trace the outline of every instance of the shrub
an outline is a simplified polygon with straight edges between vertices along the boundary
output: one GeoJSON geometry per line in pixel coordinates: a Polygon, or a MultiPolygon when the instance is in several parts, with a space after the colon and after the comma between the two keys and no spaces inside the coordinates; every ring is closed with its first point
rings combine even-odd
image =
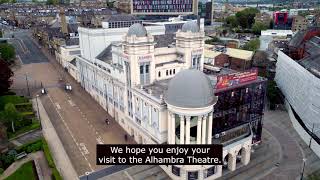
{"type": "Polygon", "coordinates": [[[21,112],[26,112],[26,111],[30,112],[33,111],[32,104],[33,103],[28,102],[27,103],[23,103],[15,104],[17,110],[21,112]]]}
{"type": "Polygon", "coordinates": [[[0,175],[3,174],[4,170],[3,168],[0,168],[0,175]]]}
{"type": "Polygon", "coordinates": [[[50,150],[46,141],[44,139],[42,142],[42,147],[46,158],[48,162],[49,167],[54,168],[55,168],[55,165],[52,157],[51,154],[50,150]]]}
{"type": "Polygon", "coordinates": [[[5,96],[0,96],[0,110],[3,110],[5,105],[8,103],[17,104],[22,103],[26,103],[30,101],[27,98],[19,96],[13,95],[7,95],[5,96]]]}
{"type": "Polygon", "coordinates": [[[62,180],[62,178],[60,174],[56,168],[51,168],[52,172],[52,179],[55,180],[62,180]]]}
{"type": "MultiPolygon", "coordinates": [[[[39,149],[37,150],[42,150],[42,144],[43,142],[41,137],[40,139],[33,141],[18,147],[17,149],[16,147],[17,152],[19,153],[24,152],[22,151],[28,152],[27,150],[29,146],[31,146],[35,144],[36,144],[36,149],[37,148],[39,149]],[[38,147],[37,146],[40,146],[40,148],[38,147]]],[[[32,151],[31,149],[30,153],[32,151]]]]}

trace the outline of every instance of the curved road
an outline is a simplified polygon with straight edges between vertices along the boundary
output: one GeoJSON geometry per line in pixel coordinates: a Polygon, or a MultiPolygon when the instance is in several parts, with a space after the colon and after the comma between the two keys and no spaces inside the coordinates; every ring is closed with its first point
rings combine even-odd
{"type": "Polygon", "coordinates": [[[275,137],[280,144],[281,146],[281,153],[279,162],[279,166],[276,168],[269,174],[262,178],[262,179],[269,180],[269,179],[276,180],[291,180],[295,179],[300,176],[300,175],[302,168],[303,158],[303,154],[299,145],[289,134],[286,130],[280,128],[276,125],[268,121],[265,121],[264,126],[265,129],[269,131],[272,135],[274,137],[275,137]]]}

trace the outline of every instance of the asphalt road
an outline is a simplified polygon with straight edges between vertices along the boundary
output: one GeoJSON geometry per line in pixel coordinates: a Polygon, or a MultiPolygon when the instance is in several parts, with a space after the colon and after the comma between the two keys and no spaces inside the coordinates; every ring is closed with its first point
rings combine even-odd
{"type": "Polygon", "coordinates": [[[29,31],[25,30],[18,30],[13,32],[5,34],[5,37],[11,38],[13,34],[14,36],[15,37],[8,41],[13,44],[16,49],[16,53],[20,58],[23,64],[40,63],[48,62],[48,58],[41,53],[41,48],[31,39],[29,35],[29,31]]]}

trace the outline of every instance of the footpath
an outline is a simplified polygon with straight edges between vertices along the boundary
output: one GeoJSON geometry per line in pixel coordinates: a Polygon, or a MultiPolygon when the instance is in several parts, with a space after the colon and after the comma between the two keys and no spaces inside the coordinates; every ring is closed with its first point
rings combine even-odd
{"type": "MultiPolygon", "coordinates": [[[[43,105],[41,101],[41,98],[38,98],[38,103],[41,120],[42,129],[44,137],[48,143],[51,152],[58,171],[60,172],[61,176],[65,179],[69,180],[70,179],[74,180],[79,179],[79,178],[67,154],[56,131],[53,126],[43,105]]],[[[36,104],[36,99],[32,99],[33,104],[36,104]]]]}

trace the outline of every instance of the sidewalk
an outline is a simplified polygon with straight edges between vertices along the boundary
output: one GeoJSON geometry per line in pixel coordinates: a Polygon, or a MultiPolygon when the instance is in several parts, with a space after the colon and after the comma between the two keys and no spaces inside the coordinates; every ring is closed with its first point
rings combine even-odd
{"type": "MultiPolygon", "coordinates": [[[[70,179],[74,180],[79,179],[79,178],[67,154],[55,130],[41,101],[41,98],[38,98],[38,102],[41,119],[41,122],[43,134],[48,144],[58,171],[59,171],[63,178],[68,180],[70,179]]],[[[33,104],[35,104],[37,100],[33,99],[33,104]]]]}

